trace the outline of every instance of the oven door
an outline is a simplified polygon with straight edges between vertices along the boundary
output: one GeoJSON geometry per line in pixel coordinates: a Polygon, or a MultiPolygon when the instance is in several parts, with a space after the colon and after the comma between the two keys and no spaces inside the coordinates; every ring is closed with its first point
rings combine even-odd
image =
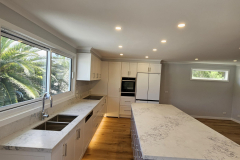
{"type": "Polygon", "coordinates": [[[122,92],[135,92],[135,81],[122,81],[121,93],[122,92]]]}

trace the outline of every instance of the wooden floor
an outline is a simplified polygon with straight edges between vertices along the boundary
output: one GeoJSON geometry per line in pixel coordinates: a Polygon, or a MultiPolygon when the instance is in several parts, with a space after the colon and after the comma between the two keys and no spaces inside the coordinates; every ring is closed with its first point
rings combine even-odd
{"type": "Polygon", "coordinates": [[[228,138],[237,143],[240,145],[240,124],[230,120],[221,120],[205,119],[196,119],[198,120],[211,128],[228,138]]]}
{"type": "Polygon", "coordinates": [[[102,121],[91,142],[82,160],[133,160],[133,154],[131,146],[130,125],[130,119],[124,118],[108,118],[104,117],[102,121]]]}

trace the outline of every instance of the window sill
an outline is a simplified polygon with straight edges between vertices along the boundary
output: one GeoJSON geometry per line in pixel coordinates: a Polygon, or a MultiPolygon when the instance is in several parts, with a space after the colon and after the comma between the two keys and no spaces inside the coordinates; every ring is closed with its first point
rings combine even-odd
{"type": "MultiPolygon", "coordinates": [[[[23,106],[23,107],[16,108],[2,112],[0,114],[1,119],[0,120],[0,127],[4,126],[13,122],[21,119],[31,115],[38,112],[42,110],[42,101],[41,101],[39,102],[38,102],[23,106]]],[[[70,99],[75,97],[76,96],[72,93],[74,92],[70,92],[59,95],[56,95],[52,98],[54,99],[53,106],[54,107],[59,104],[70,99]]],[[[50,103],[49,100],[46,100],[45,106],[45,110],[46,109],[50,107],[50,103]]]]}
{"type": "Polygon", "coordinates": [[[229,80],[221,80],[207,79],[192,79],[192,78],[189,80],[198,81],[203,81],[216,82],[229,82],[229,80]]]}

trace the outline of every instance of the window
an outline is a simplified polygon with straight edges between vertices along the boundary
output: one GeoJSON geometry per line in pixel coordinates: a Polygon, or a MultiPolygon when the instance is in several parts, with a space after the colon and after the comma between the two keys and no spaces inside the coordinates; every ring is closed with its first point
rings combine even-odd
{"type": "Polygon", "coordinates": [[[37,101],[40,101],[43,94],[47,92],[53,95],[64,93],[71,91],[72,73],[72,59],[65,56],[65,54],[55,49],[52,53],[50,47],[44,45],[27,37],[22,36],[17,33],[8,32],[4,29],[1,30],[0,67],[0,111],[15,107],[17,107],[37,101]]]}
{"type": "Polygon", "coordinates": [[[1,42],[0,65],[0,107],[29,100],[40,98],[46,91],[46,73],[47,55],[47,51],[25,44],[20,41],[17,41],[1,36],[1,42]]]}
{"type": "Polygon", "coordinates": [[[71,59],[57,54],[56,53],[52,53],[52,60],[51,77],[51,94],[57,94],[66,92],[71,91],[71,59]]]}
{"type": "Polygon", "coordinates": [[[194,80],[201,80],[218,81],[228,81],[229,77],[228,74],[229,76],[229,71],[227,70],[215,70],[199,69],[192,69],[191,79],[194,80]]]}

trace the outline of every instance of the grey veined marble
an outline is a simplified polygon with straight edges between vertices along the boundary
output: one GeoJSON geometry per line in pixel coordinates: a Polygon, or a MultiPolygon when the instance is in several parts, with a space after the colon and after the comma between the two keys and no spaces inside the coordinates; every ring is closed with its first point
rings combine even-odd
{"type": "Polygon", "coordinates": [[[93,110],[102,99],[100,100],[80,100],[80,102],[78,102],[69,106],[67,106],[61,110],[57,113],[56,113],[45,120],[46,121],[58,114],[71,115],[77,115],[78,117],[64,128],[63,130],[59,131],[32,130],[32,127],[33,128],[44,122],[45,121],[41,121],[30,126],[7,137],[2,139],[0,142],[0,150],[19,150],[24,151],[45,152],[52,152],[53,148],[80,122],[93,110]]]}
{"type": "Polygon", "coordinates": [[[239,145],[227,138],[205,125],[182,111],[171,105],[138,103],[134,103],[132,106],[133,115],[135,120],[138,135],[143,156],[144,159],[165,160],[240,160],[240,145],[239,145]]]}

